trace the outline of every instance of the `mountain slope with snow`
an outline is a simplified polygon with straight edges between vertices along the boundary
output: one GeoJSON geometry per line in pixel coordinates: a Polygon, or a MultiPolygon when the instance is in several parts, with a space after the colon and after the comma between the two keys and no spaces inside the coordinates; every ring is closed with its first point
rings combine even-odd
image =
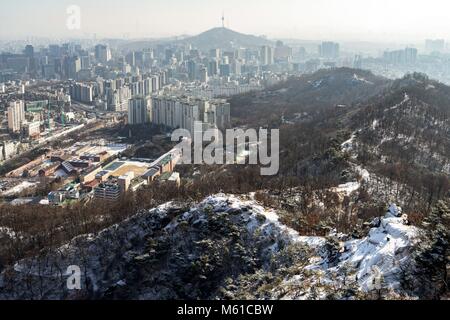
{"type": "MultiPolygon", "coordinates": [[[[253,195],[246,197],[220,194],[207,198],[196,206],[186,207],[173,203],[168,203],[152,210],[141,212],[127,220],[102,231],[96,235],[86,235],[75,238],[68,244],[37,257],[18,261],[14,267],[3,272],[0,279],[0,299],[53,299],[121,298],[130,299],[203,299],[240,297],[246,286],[246,279],[262,277],[270,282],[254,291],[246,291],[247,296],[259,292],[256,298],[322,298],[335,293],[332,284],[337,287],[347,286],[345,282],[354,284],[356,292],[363,294],[372,291],[372,281],[383,279],[379,285],[406,295],[399,284],[402,266],[408,261],[410,252],[419,230],[406,224],[406,217],[401,217],[401,211],[393,204],[386,216],[373,222],[373,227],[367,236],[361,239],[352,239],[345,235],[330,235],[339,239],[333,250],[328,237],[312,237],[302,236],[280,222],[277,212],[263,207],[253,199],[253,195]],[[67,267],[75,265],[81,268],[81,290],[68,290],[65,284],[69,275],[67,267]],[[354,274],[354,281],[343,280],[343,275],[354,274]],[[314,287],[322,292],[316,297],[313,293],[314,287]],[[328,283],[327,287],[321,287],[318,283],[328,283]]],[[[263,285],[260,280],[250,282],[253,287],[263,285]]],[[[352,298],[342,294],[339,298],[352,298]]]]}

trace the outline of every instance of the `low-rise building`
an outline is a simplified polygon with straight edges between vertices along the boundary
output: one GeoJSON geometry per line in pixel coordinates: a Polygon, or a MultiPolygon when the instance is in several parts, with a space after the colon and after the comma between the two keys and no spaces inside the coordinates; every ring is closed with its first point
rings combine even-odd
{"type": "Polygon", "coordinates": [[[100,184],[94,189],[94,197],[97,199],[112,201],[115,201],[119,199],[121,195],[121,190],[119,184],[115,182],[108,181],[100,184]]]}
{"type": "Polygon", "coordinates": [[[24,126],[24,131],[26,136],[30,138],[39,138],[40,134],[40,123],[39,121],[35,121],[33,122],[25,123],[24,126]]]}

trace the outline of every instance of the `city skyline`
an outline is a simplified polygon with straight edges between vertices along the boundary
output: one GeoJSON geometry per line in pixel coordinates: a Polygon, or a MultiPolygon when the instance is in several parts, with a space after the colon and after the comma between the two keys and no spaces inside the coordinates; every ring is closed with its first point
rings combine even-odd
{"type": "Polygon", "coordinates": [[[198,34],[213,27],[220,27],[222,23],[221,16],[225,13],[225,26],[239,32],[266,36],[270,38],[288,38],[308,40],[320,40],[333,39],[343,41],[401,41],[412,42],[421,41],[425,38],[450,38],[450,22],[445,16],[450,4],[443,0],[429,0],[425,6],[420,0],[406,1],[377,1],[369,0],[361,1],[351,0],[340,2],[330,0],[308,1],[283,0],[276,3],[272,1],[245,1],[245,4],[235,0],[225,2],[200,0],[190,1],[172,0],[166,1],[158,0],[146,1],[132,0],[125,3],[117,0],[110,1],[100,0],[94,3],[84,0],[73,1],[65,0],[61,1],[47,0],[38,2],[24,0],[18,3],[4,3],[0,15],[0,40],[27,39],[34,37],[59,38],[153,38],[198,34]],[[81,29],[68,30],[67,23],[69,15],[66,10],[72,5],[78,5],[81,11],[81,29]]]}

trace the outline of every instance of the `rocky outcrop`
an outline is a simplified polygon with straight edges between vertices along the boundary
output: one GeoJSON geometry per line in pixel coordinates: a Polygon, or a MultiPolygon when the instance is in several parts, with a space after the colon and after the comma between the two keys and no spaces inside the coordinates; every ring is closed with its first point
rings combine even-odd
{"type": "Polygon", "coordinates": [[[402,293],[400,282],[402,266],[406,263],[418,232],[416,228],[407,225],[407,220],[395,205],[391,206],[386,216],[373,222],[369,234],[361,239],[350,239],[345,235],[332,234],[328,237],[306,237],[281,224],[276,213],[261,206],[249,197],[245,198],[228,195],[217,195],[206,198],[201,204],[186,208],[182,204],[168,203],[152,210],[142,212],[95,235],[80,236],[58,249],[44,252],[40,256],[20,261],[2,273],[0,279],[0,298],[5,299],[210,299],[218,298],[303,299],[326,298],[345,287],[345,293],[333,297],[340,298],[355,298],[358,292],[368,292],[382,287],[402,293]],[[80,269],[80,291],[67,288],[67,280],[73,281],[74,266],[80,269]]]}

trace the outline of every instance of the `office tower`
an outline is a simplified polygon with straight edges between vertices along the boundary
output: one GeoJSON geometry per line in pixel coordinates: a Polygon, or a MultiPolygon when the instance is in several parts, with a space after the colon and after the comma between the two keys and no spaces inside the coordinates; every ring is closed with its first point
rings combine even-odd
{"type": "Polygon", "coordinates": [[[129,100],[128,105],[128,123],[132,125],[139,124],[147,123],[152,118],[150,117],[151,111],[151,100],[142,96],[137,96],[139,97],[134,97],[129,100]]]}
{"type": "Polygon", "coordinates": [[[219,67],[220,71],[220,75],[225,77],[230,76],[231,72],[231,68],[230,64],[221,64],[219,67]]]}
{"type": "Polygon", "coordinates": [[[260,50],[260,63],[265,66],[267,65],[271,65],[274,63],[274,59],[273,48],[269,46],[262,46],[260,50]]]}
{"type": "Polygon", "coordinates": [[[82,56],[80,60],[81,60],[81,69],[89,69],[91,65],[90,58],[90,56],[86,55],[87,56],[82,56]]]}
{"type": "Polygon", "coordinates": [[[242,66],[240,61],[236,60],[231,64],[231,73],[236,75],[240,75],[241,73],[241,68],[242,66]]]}
{"type": "Polygon", "coordinates": [[[208,74],[211,76],[217,75],[219,71],[219,63],[217,59],[212,59],[214,60],[209,61],[208,66],[208,74]]]}
{"type": "Polygon", "coordinates": [[[77,79],[77,74],[81,69],[81,60],[79,57],[75,56],[66,60],[67,65],[66,68],[67,69],[66,73],[68,78],[71,79],[77,79]]]}
{"type": "Polygon", "coordinates": [[[41,56],[39,60],[39,64],[41,65],[45,65],[49,64],[49,57],[46,55],[42,56],[41,56]]]}
{"type": "Polygon", "coordinates": [[[331,59],[335,59],[339,57],[339,53],[340,47],[338,43],[330,42],[323,42],[319,47],[319,54],[322,58],[331,59]]]}
{"type": "Polygon", "coordinates": [[[29,58],[34,58],[34,47],[31,45],[26,45],[24,52],[25,56],[27,56],[29,58]]]}
{"type": "Polygon", "coordinates": [[[135,62],[136,66],[142,67],[143,65],[144,67],[144,53],[142,51],[138,51],[136,52],[135,53],[135,62]]]}
{"type": "Polygon", "coordinates": [[[197,68],[196,64],[193,60],[189,60],[188,62],[187,60],[187,68],[189,79],[189,80],[194,81],[196,78],[196,68],[197,68]]]}
{"type": "Polygon", "coordinates": [[[182,63],[184,60],[184,52],[182,51],[177,51],[175,55],[176,58],[178,63],[182,63]]]}
{"type": "Polygon", "coordinates": [[[21,100],[17,101],[14,101],[9,103],[9,105],[7,109],[8,115],[8,130],[14,133],[19,133],[21,129],[21,125],[22,123],[25,119],[25,113],[24,102],[21,100]]]}
{"type": "Polygon", "coordinates": [[[165,62],[166,64],[170,64],[172,60],[173,56],[174,55],[172,50],[170,49],[166,49],[165,52],[165,62]]]}
{"type": "Polygon", "coordinates": [[[210,58],[213,59],[220,59],[220,49],[211,49],[209,53],[210,58]]]}
{"type": "Polygon", "coordinates": [[[199,78],[200,82],[205,83],[209,82],[208,81],[208,72],[206,67],[201,67],[199,71],[199,78]]]}
{"type": "Polygon", "coordinates": [[[131,52],[126,55],[126,59],[125,59],[128,64],[132,66],[135,66],[136,65],[136,61],[135,52],[131,52]]]}
{"type": "Polygon", "coordinates": [[[111,61],[111,52],[108,46],[102,45],[100,44],[95,47],[95,56],[96,60],[102,63],[107,63],[110,59],[111,61]]]}

